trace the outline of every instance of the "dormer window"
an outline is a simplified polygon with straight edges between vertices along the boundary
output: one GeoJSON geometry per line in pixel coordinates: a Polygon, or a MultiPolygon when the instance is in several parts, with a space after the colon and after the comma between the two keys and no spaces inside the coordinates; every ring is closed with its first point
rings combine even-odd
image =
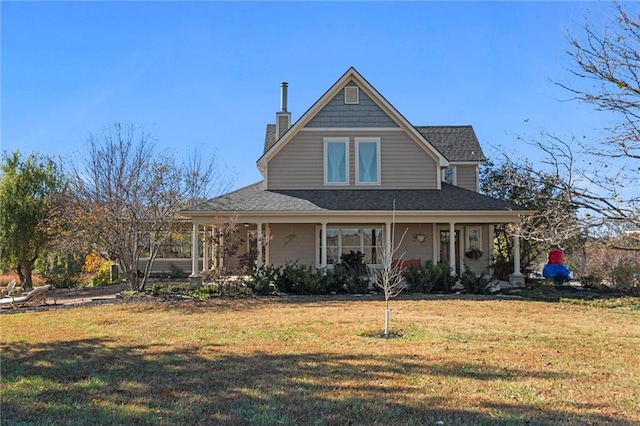
{"type": "Polygon", "coordinates": [[[456,171],[455,166],[448,166],[450,167],[443,168],[442,171],[442,179],[441,177],[442,182],[447,183],[452,185],[456,185],[456,171]]]}
{"type": "Polygon", "coordinates": [[[345,104],[358,104],[359,102],[359,87],[357,86],[346,86],[344,89],[344,96],[345,104]]]}

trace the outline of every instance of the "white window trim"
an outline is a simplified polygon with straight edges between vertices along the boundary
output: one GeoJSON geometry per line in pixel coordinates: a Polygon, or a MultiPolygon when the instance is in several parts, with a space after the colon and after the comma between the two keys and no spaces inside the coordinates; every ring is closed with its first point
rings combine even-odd
{"type": "Polygon", "coordinates": [[[359,87],[357,86],[345,86],[344,89],[344,103],[347,104],[359,104],[359,87]],[[347,99],[347,90],[350,89],[355,89],[356,98],[355,102],[348,102],[347,99]]]}
{"type": "Polygon", "coordinates": [[[381,148],[380,137],[355,137],[355,177],[356,185],[367,186],[372,186],[381,185],[381,148]],[[359,145],[363,142],[376,142],[377,157],[376,155],[377,163],[377,182],[360,182],[359,177],[359,145]]]}
{"type": "Polygon", "coordinates": [[[481,251],[482,249],[482,226],[466,226],[465,229],[465,251],[469,250],[471,248],[470,243],[469,232],[472,230],[477,230],[478,232],[478,247],[481,251]]]}
{"type": "Polygon", "coordinates": [[[445,179],[445,172],[447,168],[451,168],[452,170],[452,181],[450,184],[457,186],[457,167],[453,165],[450,165],[450,166],[442,168],[441,171],[441,182],[447,183],[445,179]]]}
{"type": "Polygon", "coordinates": [[[349,164],[350,166],[349,155],[349,137],[324,137],[323,160],[323,177],[325,186],[348,186],[350,181],[350,171],[349,164]],[[339,142],[344,143],[345,147],[345,182],[331,182],[327,180],[328,175],[327,162],[327,149],[329,143],[334,143],[339,142]]]}
{"type": "MultiPolygon", "coordinates": [[[[353,224],[353,226],[348,225],[332,226],[327,225],[327,230],[332,229],[337,229],[341,231],[338,234],[338,247],[339,251],[342,251],[342,234],[341,230],[345,228],[357,228],[361,231],[364,229],[380,229],[381,232],[379,236],[380,238],[384,238],[384,225],[380,224],[365,224],[361,225],[353,224]]],[[[322,267],[320,259],[322,247],[321,247],[322,239],[320,235],[323,226],[317,225],[315,233],[315,261],[317,269],[322,267]]],[[[364,236],[362,232],[360,232],[360,249],[363,249],[364,240],[364,236]]],[[[367,264],[368,266],[377,267],[383,266],[381,264],[367,264]]],[[[327,269],[333,269],[334,264],[327,263],[327,269]]],[[[381,249],[384,249],[382,244],[381,249]]]]}

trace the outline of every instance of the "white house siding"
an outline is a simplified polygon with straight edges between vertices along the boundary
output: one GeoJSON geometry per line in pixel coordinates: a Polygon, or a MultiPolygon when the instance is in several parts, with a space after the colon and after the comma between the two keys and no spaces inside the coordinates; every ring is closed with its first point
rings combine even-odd
{"type": "Polygon", "coordinates": [[[476,165],[459,165],[456,167],[457,181],[457,186],[473,191],[477,191],[477,178],[476,165]]]}
{"type": "Polygon", "coordinates": [[[421,147],[403,131],[399,130],[365,131],[303,131],[299,133],[280,150],[268,163],[267,181],[268,189],[343,189],[349,187],[360,187],[355,184],[355,137],[379,137],[381,154],[381,185],[374,187],[380,189],[435,189],[437,185],[436,161],[421,147]],[[349,185],[324,185],[324,137],[349,137],[349,185]]]}

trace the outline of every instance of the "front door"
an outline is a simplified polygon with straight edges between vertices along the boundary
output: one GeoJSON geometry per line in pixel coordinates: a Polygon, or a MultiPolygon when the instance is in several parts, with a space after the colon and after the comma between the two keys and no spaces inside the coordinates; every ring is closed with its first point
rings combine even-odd
{"type": "MultiPolygon", "coordinates": [[[[440,230],[440,260],[446,262],[451,263],[450,254],[450,234],[448,230],[440,230]]],[[[459,249],[459,243],[460,239],[458,229],[455,232],[455,254],[457,258],[455,264],[456,270],[456,274],[460,273],[459,249]]]]}

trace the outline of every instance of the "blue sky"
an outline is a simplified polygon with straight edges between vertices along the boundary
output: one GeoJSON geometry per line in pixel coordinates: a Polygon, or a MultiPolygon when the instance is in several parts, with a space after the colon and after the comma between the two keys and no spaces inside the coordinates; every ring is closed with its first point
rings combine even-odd
{"type": "Polygon", "coordinates": [[[289,81],[289,108],[295,121],[352,65],[414,125],[472,124],[487,155],[496,156],[496,147],[535,160],[536,153],[516,137],[535,137],[541,128],[560,134],[598,138],[607,118],[590,107],[567,99],[570,95],[551,81],[570,82],[567,32],[578,36],[585,21],[596,22],[610,13],[613,3],[579,2],[346,2],[1,2],[1,150],[60,155],[67,161],[80,154],[90,134],[97,134],[114,122],[135,123],[157,138],[157,147],[180,150],[199,143],[232,169],[236,188],[262,179],[254,164],[262,152],[266,123],[272,123],[279,108],[280,81],[289,81]]]}

